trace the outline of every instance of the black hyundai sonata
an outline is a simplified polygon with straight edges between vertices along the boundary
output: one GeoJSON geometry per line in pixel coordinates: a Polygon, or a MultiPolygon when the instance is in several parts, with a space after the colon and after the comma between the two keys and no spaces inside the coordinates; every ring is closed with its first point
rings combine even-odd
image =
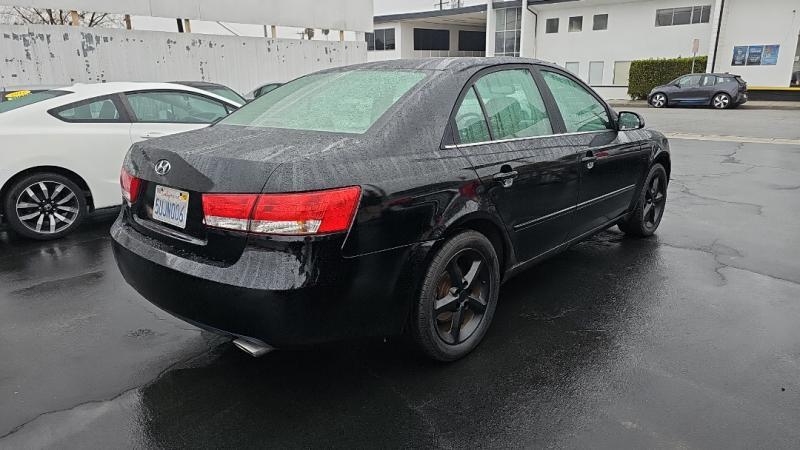
{"type": "Polygon", "coordinates": [[[555,65],[519,58],[456,58],[388,61],[326,70],[296,79],[260,97],[209,128],[134,144],[125,160],[121,180],[125,204],[112,230],[115,257],[126,280],[147,299],[174,315],[203,328],[234,337],[236,345],[256,356],[270,350],[348,338],[408,333],[428,357],[452,361],[470,352],[483,339],[496,309],[500,284],[525,268],[601,230],[617,225],[628,235],[649,236],[656,230],[663,214],[670,169],[668,142],[661,133],[644,129],[642,119],[633,112],[615,113],[599,96],[577,78],[555,65]]]}

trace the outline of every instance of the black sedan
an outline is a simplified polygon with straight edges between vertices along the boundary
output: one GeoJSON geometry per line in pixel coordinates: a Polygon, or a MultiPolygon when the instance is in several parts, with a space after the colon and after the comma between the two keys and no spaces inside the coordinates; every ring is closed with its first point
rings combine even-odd
{"type": "Polygon", "coordinates": [[[647,130],[640,116],[629,112],[615,113],[598,95],[573,75],[552,64],[517,58],[458,58],[387,61],[326,70],[296,79],[259,98],[207,129],[135,143],[125,160],[121,180],[125,203],[112,231],[116,260],[126,280],[145,297],[165,310],[196,325],[235,338],[234,344],[256,356],[270,350],[361,336],[410,335],[426,355],[439,360],[454,360],[470,352],[486,334],[497,304],[500,284],[528,267],[603,229],[617,225],[629,236],[649,236],[658,228],[663,213],[671,164],[667,140],[658,132],[647,130]]]}
{"type": "Polygon", "coordinates": [[[664,85],[654,87],[648,96],[648,103],[653,107],[660,108],[670,106],[710,106],[716,109],[724,109],[737,107],[747,101],[747,84],[740,76],[724,73],[712,73],[708,74],[691,74],[682,76],[664,85]]]}

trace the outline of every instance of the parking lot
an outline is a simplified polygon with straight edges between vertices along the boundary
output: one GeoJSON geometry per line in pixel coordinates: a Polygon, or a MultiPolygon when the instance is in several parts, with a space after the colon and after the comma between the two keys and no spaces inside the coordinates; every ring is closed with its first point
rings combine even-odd
{"type": "Polygon", "coordinates": [[[671,139],[673,167],[666,212],[656,236],[645,240],[627,239],[614,227],[509,281],[501,290],[498,310],[485,341],[471,355],[453,364],[434,364],[415,355],[400,339],[356,341],[299,351],[277,351],[258,360],[250,357],[225,340],[181,322],[148,303],[122,281],[111,254],[108,220],[94,220],[66,239],[50,242],[28,241],[0,232],[0,448],[118,448],[231,447],[416,447],[592,447],[793,448],[800,438],[800,182],[800,111],[677,109],[640,109],[649,126],[680,137],[671,139]]]}

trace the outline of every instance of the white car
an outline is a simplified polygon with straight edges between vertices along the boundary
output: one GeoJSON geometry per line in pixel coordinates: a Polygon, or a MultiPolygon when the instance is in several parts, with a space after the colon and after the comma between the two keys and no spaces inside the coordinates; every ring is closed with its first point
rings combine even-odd
{"type": "Polygon", "coordinates": [[[197,88],[170,83],[109,82],[98,84],[81,84],[49,91],[32,93],[8,102],[0,103],[0,210],[3,220],[19,234],[36,239],[54,239],[73,231],[87,214],[119,206],[122,202],[119,187],[120,169],[125,155],[132,143],[146,139],[202,128],[242,106],[226,98],[197,88]]]}

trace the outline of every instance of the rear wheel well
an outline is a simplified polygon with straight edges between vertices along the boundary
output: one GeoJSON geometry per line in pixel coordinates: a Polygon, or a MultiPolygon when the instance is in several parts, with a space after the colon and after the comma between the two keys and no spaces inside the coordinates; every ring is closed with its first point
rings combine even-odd
{"type": "Polygon", "coordinates": [[[475,218],[464,221],[449,229],[445,232],[443,242],[448,238],[464,230],[472,230],[480,233],[487,237],[494,248],[498,258],[501,280],[507,264],[507,258],[510,253],[509,251],[508,244],[503,236],[502,231],[498,225],[488,219],[482,218],[475,218]]]}
{"type": "MultiPolygon", "coordinates": [[[[2,204],[8,192],[17,181],[28,176],[39,173],[55,173],[63,176],[69,179],[75,183],[84,191],[88,207],[90,211],[94,210],[94,207],[89,187],[85,180],[78,174],[70,170],[56,166],[38,166],[23,170],[10,178],[0,189],[0,204],[2,204]]],[[[1,213],[2,208],[0,208],[1,213]]]]}

